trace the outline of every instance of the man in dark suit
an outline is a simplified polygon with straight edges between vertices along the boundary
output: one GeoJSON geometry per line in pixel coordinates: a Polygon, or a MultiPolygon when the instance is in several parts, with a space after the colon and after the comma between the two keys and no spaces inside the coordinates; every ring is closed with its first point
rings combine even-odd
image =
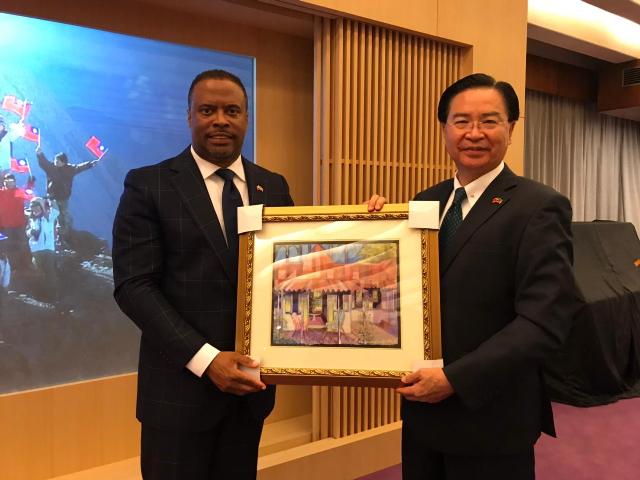
{"type": "MultiPolygon", "coordinates": [[[[533,446],[542,431],[555,436],[552,412],[541,375],[542,362],[560,347],[567,335],[575,312],[579,305],[572,270],[571,207],[568,199],[546,186],[514,174],[503,162],[519,113],[518,97],[510,85],[483,74],[474,74],[455,82],[441,96],[438,111],[446,147],[457,168],[456,177],[419,193],[414,200],[440,201],[440,275],[443,354],[444,368],[424,368],[407,375],[398,391],[403,395],[403,479],[490,480],[522,480],[535,478],[533,446]]],[[[369,209],[379,208],[382,199],[372,197],[369,209]]]]}
{"type": "Polygon", "coordinates": [[[259,366],[253,359],[234,352],[237,273],[237,221],[235,205],[262,204],[273,206],[293,205],[285,178],[243,159],[240,154],[248,121],[246,90],[237,77],[225,71],[213,70],[201,73],[193,80],[188,96],[188,118],[192,139],[191,146],[175,157],[154,165],[129,171],[113,227],[114,295],[120,307],[142,330],[138,379],[137,418],[142,422],[141,467],[144,479],[169,479],[256,478],[258,446],[264,419],[273,408],[275,391],[241,368],[259,366]]]}

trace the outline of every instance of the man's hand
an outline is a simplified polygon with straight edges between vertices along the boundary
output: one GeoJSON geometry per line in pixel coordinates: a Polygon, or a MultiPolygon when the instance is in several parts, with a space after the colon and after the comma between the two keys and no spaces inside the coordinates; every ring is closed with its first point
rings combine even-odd
{"type": "Polygon", "coordinates": [[[409,386],[397,388],[396,391],[402,395],[408,400],[425,402],[430,403],[436,403],[445,399],[454,393],[454,389],[446,377],[442,368],[424,368],[404,376],[401,381],[409,386]]]}
{"type": "Polygon", "coordinates": [[[386,201],[385,197],[375,194],[371,196],[371,197],[367,203],[368,211],[371,212],[376,211],[380,211],[386,202],[386,201]]]}
{"type": "Polygon", "coordinates": [[[238,395],[243,395],[259,391],[266,389],[266,385],[249,374],[239,369],[240,364],[252,368],[257,368],[260,364],[247,356],[234,352],[219,352],[207,368],[206,373],[208,377],[221,391],[238,395]]]}
{"type": "Polygon", "coordinates": [[[38,156],[39,155],[43,153],[43,148],[42,150],[41,146],[37,146],[35,150],[35,152],[38,156]]]}

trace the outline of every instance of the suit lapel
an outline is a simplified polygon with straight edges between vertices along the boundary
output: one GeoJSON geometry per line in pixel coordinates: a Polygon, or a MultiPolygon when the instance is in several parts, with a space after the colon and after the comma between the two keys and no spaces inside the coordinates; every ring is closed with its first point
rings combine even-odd
{"type": "Polygon", "coordinates": [[[267,183],[265,174],[252,163],[247,160],[243,157],[242,160],[246,178],[249,197],[249,201],[251,205],[261,204],[265,204],[267,183]]]}
{"type": "Polygon", "coordinates": [[[233,281],[230,265],[231,260],[225,239],[203,179],[195,161],[188,148],[174,159],[170,166],[172,173],[170,180],[198,226],[212,247],[219,259],[228,278],[233,281]]]}
{"type": "Polygon", "coordinates": [[[444,210],[444,209],[453,189],[453,179],[449,179],[434,187],[435,191],[434,192],[435,199],[436,197],[439,202],[439,217],[441,220],[444,210]]]}
{"type": "MultiPolygon", "coordinates": [[[[440,265],[440,275],[443,275],[464,246],[473,236],[480,226],[486,222],[502,208],[508,203],[513,193],[512,188],[516,186],[517,176],[505,165],[504,169],[486,189],[465,218],[453,238],[449,243],[445,251],[441,252],[440,265]]],[[[446,203],[447,197],[443,201],[441,198],[441,204],[446,203]]]]}

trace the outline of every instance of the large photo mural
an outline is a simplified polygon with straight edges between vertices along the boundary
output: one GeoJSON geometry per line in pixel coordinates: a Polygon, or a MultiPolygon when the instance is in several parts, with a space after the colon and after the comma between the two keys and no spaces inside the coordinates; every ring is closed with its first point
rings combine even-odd
{"type": "Polygon", "coordinates": [[[118,309],[112,297],[111,229],[125,174],[129,170],[174,156],[190,144],[186,93],[193,77],[205,69],[222,68],[239,76],[248,89],[250,118],[243,155],[254,160],[254,58],[245,57],[0,13],[0,46],[3,56],[0,83],[0,394],[15,391],[135,371],[139,336],[138,330],[118,309]]]}

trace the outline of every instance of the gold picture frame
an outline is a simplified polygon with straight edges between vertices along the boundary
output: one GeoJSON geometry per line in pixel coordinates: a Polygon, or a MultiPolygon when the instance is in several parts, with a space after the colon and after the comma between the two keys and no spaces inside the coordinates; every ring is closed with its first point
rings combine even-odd
{"type": "Polygon", "coordinates": [[[236,351],[261,361],[260,375],[265,383],[394,387],[400,385],[399,378],[412,369],[412,363],[418,360],[442,358],[441,346],[437,230],[409,228],[408,204],[386,204],[381,212],[367,212],[366,205],[297,207],[264,207],[261,230],[240,234],[236,337],[236,351]]]}

